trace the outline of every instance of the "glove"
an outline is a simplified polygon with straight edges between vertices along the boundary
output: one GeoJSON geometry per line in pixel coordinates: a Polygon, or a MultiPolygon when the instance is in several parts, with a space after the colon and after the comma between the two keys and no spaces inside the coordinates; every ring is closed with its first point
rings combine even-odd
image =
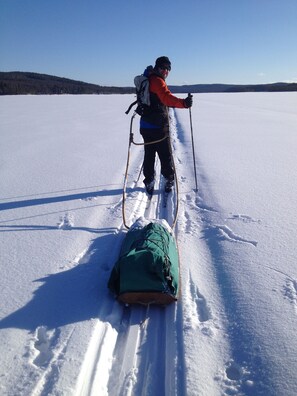
{"type": "Polygon", "coordinates": [[[193,101],[193,95],[189,94],[188,95],[186,99],[184,99],[184,104],[186,108],[188,108],[192,107],[193,101]]]}

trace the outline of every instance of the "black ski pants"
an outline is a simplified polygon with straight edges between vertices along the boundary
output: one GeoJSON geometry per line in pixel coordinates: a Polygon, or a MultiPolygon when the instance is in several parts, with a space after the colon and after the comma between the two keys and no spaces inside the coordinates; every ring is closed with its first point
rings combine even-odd
{"type": "MultiPolygon", "coordinates": [[[[145,184],[149,183],[154,179],[155,173],[155,158],[157,153],[160,160],[161,166],[161,174],[167,179],[174,180],[174,173],[172,156],[171,152],[169,136],[167,138],[157,143],[144,145],[144,153],[143,172],[145,177],[144,182],[145,184]]],[[[149,143],[164,138],[167,133],[168,136],[168,132],[164,132],[162,128],[158,129],[140,128],[140,132],[144,140],[144,143],[149,143]]]]}

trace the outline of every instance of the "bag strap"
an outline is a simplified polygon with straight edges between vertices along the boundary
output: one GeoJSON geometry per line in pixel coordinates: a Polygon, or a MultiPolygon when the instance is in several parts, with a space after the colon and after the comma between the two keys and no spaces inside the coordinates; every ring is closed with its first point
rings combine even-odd
{"type": "Polygon", "coordinates": [[[132,107],[138,103],[138,100],[134,101],[133,103],[131,103],[129,107],[125,113],[126,114],[128,114],[132,108],[132,107]]]}

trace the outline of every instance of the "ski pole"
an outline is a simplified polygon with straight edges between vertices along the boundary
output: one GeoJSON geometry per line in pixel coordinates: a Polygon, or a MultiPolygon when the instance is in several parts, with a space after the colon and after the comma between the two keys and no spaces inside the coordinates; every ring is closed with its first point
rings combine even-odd
{"type": "MultiPolygon", "coordinates": [[[[195,153],[194,143],[193,130],[192,120],[191,107],[189,107],[190,125],[191,130],[192,148],[193,155],[194,169],[195,178],[196,192],[198,191],[197,178],[196,168],[195,153]]],[[[188,95],[189,96],[191,96],[190,92],[188,95]]]]}

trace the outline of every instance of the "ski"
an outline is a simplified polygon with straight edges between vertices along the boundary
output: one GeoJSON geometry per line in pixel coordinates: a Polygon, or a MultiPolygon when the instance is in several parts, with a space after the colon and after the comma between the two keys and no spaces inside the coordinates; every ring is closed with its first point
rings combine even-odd
{"type": "Polygon", "coordinates": [[[148,210],[150,206],[152,200],[153,194],[153,192],[150,194],[146,192],[147,198],[146,206],[146,210],[148,210]]]}
{"type": "Polygon", "coordinates": [[[163,208],[167,208],[168,198],[170,194],[170,192],[168,192],[164,191],[163,196],[163,208]]]}

